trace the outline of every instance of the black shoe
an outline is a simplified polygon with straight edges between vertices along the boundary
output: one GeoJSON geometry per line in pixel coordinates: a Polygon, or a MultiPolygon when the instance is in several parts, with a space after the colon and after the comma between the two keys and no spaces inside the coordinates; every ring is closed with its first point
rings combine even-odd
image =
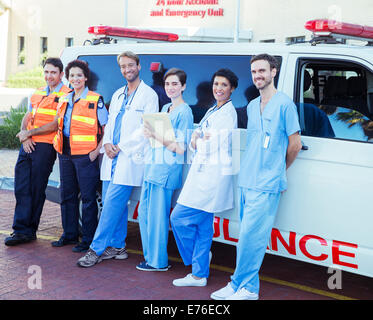
{"type": "Polygon", "coordinates": [[[5,239],[4,243],[8,246],[14,246],[20,244],[31,242],[31,241],[36,240],[36,235],[32,236],[16,233],[12,233],[10,236],[5,239]]]}
{"type": "Polygon", "coordinates": [[[72,251],[75,252],[79,253],[84,252],[85,252],[89,249],[89,245],[88,245],[85,243],[79,243],[77,246],[73,247],[72,251]]]}
{"type": "Polygon", "coordinates": [[[67,245],[73,245],[78,243],[78,241],[76,240],[70,240],[62,238],[61,238],[57,241],[55,241],[50,244],[54,247],[61,247],[67,245]]]}

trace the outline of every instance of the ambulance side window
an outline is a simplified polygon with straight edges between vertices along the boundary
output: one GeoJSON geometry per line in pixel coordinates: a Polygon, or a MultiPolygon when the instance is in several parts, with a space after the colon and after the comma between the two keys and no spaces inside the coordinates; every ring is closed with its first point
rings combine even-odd
{"type": "MultiPolygon", "coordinates": [[[[215,102],[212,92],[211,81],[211,77],[218,69],[225,68],[229,68],[239,77],[238,86],[232,95],[232,101],[237,110],[238,128],[247,128],[247,106],[249,102],[259,96],[259,92],[253,84],[250,69],[250,55],[213,55],[191,54],[141,54],[140,59],[141,69],[140,74],[140,78],[158,93],[160,109],[169,100],[165,93],[163,86],[163,75],[170,68],[175,67],[183,69],[187,74],[187,85],[183,95],[185,100],[192,108],[195,123],[199,123],[205,113],[215,102]]],[[[99,92],[104,98],[105,103],[108,108],[112,96],[116,89],[124,85],[125,81],[122,76],[116,60],[116,55],[83,55],[78,57],[89,64],[91,72],[92,80],[90,84],[90,89],[99,92]]],[[[276,56],[281,67],[282,56],[276,56]]],[[[278,77],[277,75],[274,82],[277,86],[278,77]]]]}
{"type": "Polygon", "coordinates": [[[297,87],[296,103],[298,110],[300,123],[302,131],[302,135],[309,136],[340,139],[367,142],[373,141],[373,116],[372,93],[368,92],[368,88],[373,89],[373,73],[361,65],[349,62],[332,60],[300,60],[299,64],[297,87]]]}

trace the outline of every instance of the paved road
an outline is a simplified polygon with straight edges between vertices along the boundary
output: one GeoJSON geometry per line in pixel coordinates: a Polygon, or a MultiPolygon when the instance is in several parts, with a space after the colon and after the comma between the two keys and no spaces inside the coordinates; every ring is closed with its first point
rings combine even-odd
{"type": "MultiPolygon", "coordinates": [[[[235,247],[214,242],[212,250],[213,254],[210,278],[206,287],[200,288],[175,288],[171,281],[190,272],[190,268],[183,265],[181,261],[171,232],[170,234],[169,253],[172,267],[168,272],[158,273],[138,271],[135,267],[142,259],[141,245],[137,223],[129,223],[127,244],[130,255],[129,260],[119,261],[105,261],[89,269],[80,268],[75,264],[81,254],[73,253],[70,246],[59,248],[51,247],[50,242],[59,238],[61,233],[60,210],[58,205],[47,201],[43,212],[37,241],[15,247],[6,247],[2,242],[11,230],[15,202],[12,191],[0,190],[0,300],[69,300],[73,299],[86,300],[141,300],[145,301],[156,300],[208,300],[211,292],[225,285],[234,269],[235,247]],[[38,282],[32,276],[39,274],[38,269],[41,273],[41,288],[37,287],[38,282]]],[[[373,279],[346,273],[342,274],[342,290],[329,290],[327,285],[330,275],[325,268],[274,256],[267,255],[264,261],[261,276],[260,300],[318,300],[373,299],[373,279]]]]}

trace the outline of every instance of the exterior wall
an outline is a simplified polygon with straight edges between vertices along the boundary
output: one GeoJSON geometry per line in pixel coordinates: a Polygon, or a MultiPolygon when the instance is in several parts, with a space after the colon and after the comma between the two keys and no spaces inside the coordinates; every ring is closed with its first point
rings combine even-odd
{"type": "Polygon", "coordinates": [[[9,27],[9,10],[5,10],[0,16],[0,84],[4,82],[7,74],[7,64],[8,44],[9,41],[8,37],[8,33],[6,31],[9,27]]]}
{"type": "Polygon", "coordinates": [[[124,5],[123,0],[109,0],[112,6],[102,5],[102,1],[95,0],[85,1],[67,0],[63,1],[55,0],[12,0],[11,5],[9,27],[8,33],[9,37],[9,44],[7,57],[8,65],[7,75],[19,71],[31,69],[39,64],[41,60],[41,48],[40,37],[47,37],[48,41],[48,56],[59,56],[62,50],[65,46],[65,41],[66,37],[73,37],[75,45],[81,45],[87,39],[92,38],[87,32],[88,26],[96,24],[102,24],[123,25],[124,5]],[[25,51],[26,59],[24,65],[18,65],[17,52],[18,54],[18,36],[25,36],[25,51]]]}
{"type": "Polygon", "coordinates": [[[304,28],[305,22],[309,20],[326,18],[327,19],[342,21],[357,24],[373,26],[373,15],[369,13],[373,12],[373,1],[369,0],[357,0],[353,1],[349,0],[316,0],[310,1],[288,0],[278,0],[274,1],[262,1],[259,6],[252,1],[241,1],[241,27],[246,28],[250,26],[253,30],[253,42],[269,39],[274,39],[278,42],[284,42],[287,37],[305,36],[308,41],[312,34],[304,28]]]}
{"type": "Polygon", "coordinates": [[[241,41],[254,41],[273,40],[284,43],[287,37],[305,36],[308,41],[312,34],[304,28],[304,23],[308,20],[319,18],[327,18],[360,24],[373,25],[373,0],[355,0],[352,5],[350,0],[329,0],[300,1],[296,0],[282,0],[258,2],[250,0],[111,0],[104,2],[100,0],[81,1],[71,0],[1,0],[10,4],[10,10],[0,16],[0,82],[10,74],[37,66],[41,60],[41,48],[40,37],[48,37],[48,56],[59,56],[65,45],[65,40],[68,36],[74,39],[74,45],[82,45],[85,40],[93,37],[87,33],[88,26],[101,24],[106,25],[120,26],[125,24],[136,27],[158,29],[165,29],[193,37],[198,35],[204,37],[218,35],[229,40],[233,39],[235,32],[236,3],[240,2],[240,19],[241,41]],[[25,36],[25,64],[18,65],[18,36],[25,36]],[[172,11],[187,11],[201,14],[194,16],[176,16],[166,15],[172,11]],[[4,31],[8,24],[8,32],[4,31]]]}

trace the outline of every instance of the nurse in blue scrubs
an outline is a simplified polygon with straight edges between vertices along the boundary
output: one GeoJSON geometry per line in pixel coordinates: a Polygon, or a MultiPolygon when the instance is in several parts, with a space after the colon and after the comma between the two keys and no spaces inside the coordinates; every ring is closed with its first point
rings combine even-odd
{"type": "Polygon", "coordinates": [[[186,87],[186,73],[180,69],[172,68],[164,76],[165,89],[167,96],[171,99],[171,103],[164,105],[161,111],[167,113],[170,118],[172,126],[175,132],[176,142],[169,141],[158,135],[154,129],[148,122],[144,121],[144,133],[145,137],[156,140],[161,143],[162,147],[158,147],[152,148],[152,156],[151,163],[146,166],[145,171],[139,208],[138,207],[139,217],[138,215],[141,235],[144,258],[145,260],[135,267],[139,270],[146,271],[167,271],[169,267],[168,260],[167,248],[169,228],[169,218],[171,207],[172,196],[175,189],[181,188],[182,184],[182,176],[185,150],[188,143],[188,131],[193,130],[193,116],[192,111],[188,104],[184,102],[182,94],[186,87]]]}

